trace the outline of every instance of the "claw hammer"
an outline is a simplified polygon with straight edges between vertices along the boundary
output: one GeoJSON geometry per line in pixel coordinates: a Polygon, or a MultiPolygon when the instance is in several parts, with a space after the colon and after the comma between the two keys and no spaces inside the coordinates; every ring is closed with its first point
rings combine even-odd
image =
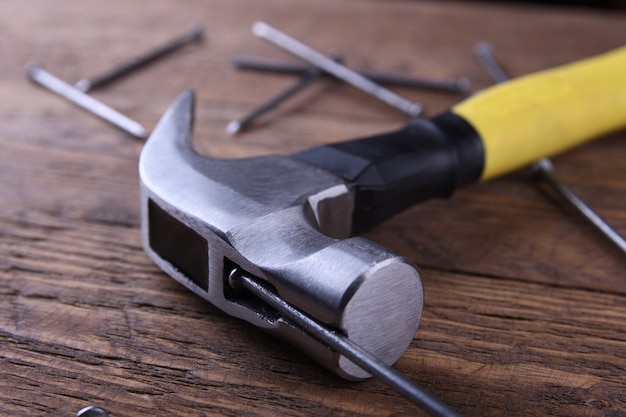
{"type": "Polygon", "coordinates": [[[530,75],[486,89],[432,119],[414,119],[397,131],[313,148],[290,156],[273,155],[234,160],[220,160],[197,155],[191,144],[194,104],[194,92],[184,91],[161,119],[143,149],[139,162],[143,245],[150,258],[169,275],[228,314],[236,316],[292,342],[329,369],[348,380],[367,379],[368,373],[303,330],[284,320],[274,309],[232,283],[233,271],[255,277],[270,290],[316,320],[339,331],[389,364],[395,362],[409,345],[417,329],[423,308],[423,289],[417,268],[407,259],[375,243],[355,235],[422,200],[449,196],[459,187],[494,178],[626,126],[626,47],[603,55],[530,75]]]}

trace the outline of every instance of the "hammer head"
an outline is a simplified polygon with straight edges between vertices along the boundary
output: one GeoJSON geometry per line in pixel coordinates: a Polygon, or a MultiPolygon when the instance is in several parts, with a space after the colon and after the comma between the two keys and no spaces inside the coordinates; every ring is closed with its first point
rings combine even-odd
{"type": "Polygon", "coordinates": [[[141,192],[142,237],[145,251],[161,269],[188,288],[230,315],[238,317],[294,343],[329,369],[346,379],[357,380],[369,377],[367,373],[299,328],[294,327],[271,308],[243,290],[231,287],[228,278],[233,270],[243,271],[264,281],[283,299],[325,325],[335,328],[388,364],[395,362],[409,345],[418,326],[423,306],[423,291],[418,271],[408,260],[366,239],[350,236],[354,206],[354,193],[343,179],[322,169],[289,157],[275,155],[234,160],[220,160],[197,155],[191,144],[194,104],[194,92],[187,91],[180,95],[158,124],[142,150],[139,165],[141,192]]]}

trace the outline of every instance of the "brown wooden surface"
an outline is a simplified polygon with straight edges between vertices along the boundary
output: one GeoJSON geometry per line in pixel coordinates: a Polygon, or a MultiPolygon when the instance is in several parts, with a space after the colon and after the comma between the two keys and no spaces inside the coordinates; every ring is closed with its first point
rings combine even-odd
{"type": "MultiPolygon", "coordinates": [[[[73,415],[85,405],[100,405],[116,416],[303,415],[422,415],[416,408],[376,380],[359,383],[342,381],[287,345],[207,305],[157,269],[142,252],[139,235],[137,160],[142,144],[26,80],[23,65],[32,58],[69,83],[99,72],[182,32],[195,21],[207,29],[207,42],[184,50],[93,95],[151,128],[181,90],[192,86],[198,93],[195,139],[200,151],[222,157],[294,152],[318,143],[353,138],[399,127],[407,118],[350,88],[330,81],[322,82],[278,112],[264,118],[261,127],[233,140],[224,133],[226,123],[293,81],[288,77],[236,71],[229,66],[230,56],[245,53],[288,59],[286,54],[250,35],[250,24],[256,20],[267,21],[323,50],[341,49],[353,67],[402,71],[429,76],[469,76],[478,90],[491,82],[472,57],[472,44],[479,40],[491,40],[513,76],[597,54],[626,43],[626,16],[585,11],[444,2],[236,0],[232,1],[29,1],[2,0],[0,10],[0,416],[73,415]]],[[[525,172],[463,190],[448,200],[430,202],[408,210],[365,235],[407,256],[421,266],[427,303],[421,327],[396,368],[468,416],[626,416],[626,260],[583,222],[530,185],[525,172]]],[[[620,231],[626,234],[626,133],[620,132],[554,158],[559,176],[585,198],[620,231]]],[[[459,96],[399,88],[408,99],[425,101],[432,115],[459,101],[459,96]]]]}

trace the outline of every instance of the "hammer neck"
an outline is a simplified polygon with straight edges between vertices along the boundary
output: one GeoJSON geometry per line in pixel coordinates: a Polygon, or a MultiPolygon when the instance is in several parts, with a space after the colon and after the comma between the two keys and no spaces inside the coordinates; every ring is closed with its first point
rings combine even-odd
{"type": "Polygon", "coordinates": [[[447,197],[460,187],[476,181],[480,178],[484,163],[484,151],[481,139],[474,128],[461,117],[451,112],[446,112],[432,119],[414,119],[401,129],[394,132],[318,147],[293,155],[295,159],[317,166],[342,178],[355,191],[355,204],[352,233],[356,234],[370,228],[416,203],[436,197],[447,197]]]}

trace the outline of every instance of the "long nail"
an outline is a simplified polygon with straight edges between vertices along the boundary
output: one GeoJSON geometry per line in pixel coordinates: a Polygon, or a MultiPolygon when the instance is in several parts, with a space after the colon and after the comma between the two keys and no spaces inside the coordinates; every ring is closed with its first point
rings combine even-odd
{"type": "Polygon", "coordinates": [[[626,240],[612,227],[601,217],[583,200],[556,178],[553,172],[553,167],[549,159],[543,159],[534,164],[533,168],[535,175],[546,183],[572,207],[601,233],[612,243],[626,255],[626,240]]]}
{"type": "Polygon", "coordinates": [[[284,49],[313,65],[318,67],[353,86],[375,97],[393,107],[413,117],[417,116],[422,112],[423,108],[422,104],[412,102],[373,82],[365,77],[346,67],[336,62],[310,47],[263,22],[258,22],[253,25],[253,33],[257,36],[267,40],[284,49]]]}
{"type": "Polygon", "coordinates": [[[137,122],[124,115],[63,81],[42,68],[34,64],[30,64],[27,68],[27,73],[32,81],[63,97],[80,107],[94,114],[133,136],[144,139],[147,135],[146,129],[137,122]]]}
{"type": "Polygon", "coordinates": [[[475,44],[474,49],[475,57],[496,83],[503,83],[508,81],[511,79],[494,57],[492,46],[486,42],[479,42],[475,44]]]}
{"type": "MultiPolygon", "coordinates": [[[[457,78],[445,78],[441,79],[417,77],[412,77],[402,74],[359,70],[358,73],[376,83],[391,86],[430,89],[455,93],[467,93],[470,85],[469,79],[465,77],[457,78]]],[[[300,64],[265,58],[250,56],[239,55],[232,58],[232,63],[237,69],[251,70],[296,75],[303,75],[309,68],[300,64]]]]}
{"type": "MultiPolygon", "coordinates": [[[[235,134],[244,130],[255,120],[264,114],[278,106],[289,98],[306,88],[324,75],[324,71],[316,67],[311,67],[302,73],[301,78],[294,84],[282,92],[271,98],[254,109],[249,114],[238,120],[231,121],[227,126],[226,131],[230,134],[235,134]]],[[[342,57],[335,55],[332,59],[336,61],[340,61],[342,57]]]]}
{"type": "Polygon", "coordinates": [[[201,40],[203,37],[203,31],[202,27],[198,25],[194,25],[186,34],[152,50],[140,56],[113,68],[100,75],[87,79],[81,79],[75,84],[76,88],[84,92],[91,91],[105,86],[114,81],[175,51],[191,43],[201,40]]]}
{"type": "Polygon", "coordinates": [[[277,310],[282,315],[284,320],[291,322],[323,343],[329,348],[345,356],[364,370],[376,377],[409,400],[420,407],[432,416],[439,417],[462,417],[462,415],[397,371],[347,337],[329,328],[312,318],[284,300],[275,293],[268,289],[257,279],[251,276],[246,275],[235,269],[231,274],[231,276],[236,285],[240,285],[260,299],[277,310]]]}

